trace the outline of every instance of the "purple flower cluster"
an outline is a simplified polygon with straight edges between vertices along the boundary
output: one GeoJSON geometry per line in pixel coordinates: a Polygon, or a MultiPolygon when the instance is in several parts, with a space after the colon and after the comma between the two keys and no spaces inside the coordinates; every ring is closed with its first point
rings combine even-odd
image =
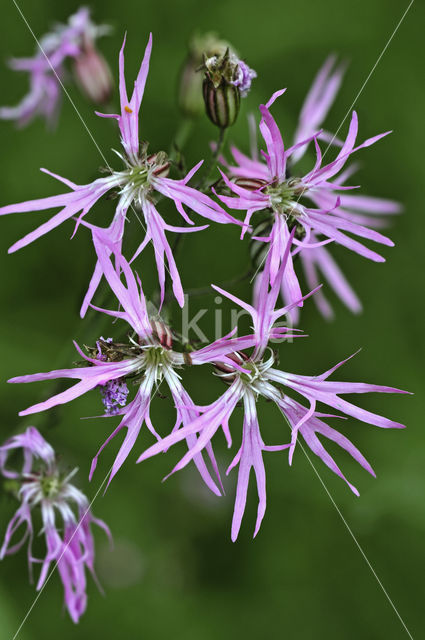
{"type": "MultiPolygon", "coordinates": [[[[319,282],[319,271],[349,308],[358,312],[361,304],[331,255],[332,244],[338,244],[372,261],[381,262],[385,259],[367,245],[368,240],[388,247],[394,244],[376,229],[382,225],[381,215],[399,212],[400,206],[391,201],[354,194],[346,183],[355,170],[350,157],[386,136],[386,132],[357,143],[358,119],[354,111],[344,141],[320,128],[341,84],[343,69],[330,57],[319,72],[307,96],[292,145],[287,148],[270,108],[285,90],[276,91],[260,108],[259,130],[267,149],[259,154],[253,145],[250,156],[231,146],[234,164],[225,159],[219,142],[212,158],[222,164],[221,178],[211,184],[209,172],[194,186],[190,185],[203,160],[184,175],[168,177],[175,168],[171,159],[162,151],[148,152],[148,143],[139,136],[139,114],[147,79],[152,46],[151,35],[130,96],[127,92],[124,70],[124,43],[119,54],[119,86],[120,114],[97,114],[117,121],[122,149],[118,154],[123,166],[82,186],[46,171],[69,189],[60,195],[0,207],[0,215],[58,209],[56,214],[9,248],[13,253],[69,220],[91,232],[96,263],[81,309],[82,318],[90,308],[123,324],[119,338],[99,338],[94,348],[74,346],[82,360],[79,366],[15,377],[8,382],[23,383],[63,378],[77,381],[72,386],[20,412],[21,416],[32,415],[69,402],[94,389],[100,390],[107,417],[119,416],[119,423],[103,442],[92,461],[89,477],[93,476],[100,453],[122,431],[124,438],[109,472],[108,485],[128,457],[145,426],[156,441],[138,456],[138,463],[185,441],[185,452],[171,474],[193,462],[206,486],[219,497],[225,491],[213,447],[216,433],[221,429],[229,448],[238,443],[226,474],[237,467],[237,484],[231,534],[232,541],[238,537],[245,508],[250,474],[253,469],[258,493],[258,509],[254,537],[258,532],[266,510],[266,478],[264,452],[287,451],[290,466],[300,440],[358,495],[357,489],[346,477],[321,440],[335,442],[373,476],[373,468],[354,444],[326,422],[329,417],[352,418],[384,429],[404,427],[399,423],[365,409],[344,398],[345,394],[406,393],[397,388],[366,383],[334,381],[331,377],[349,358],[318,374],[306,375],[284,371],[278,365],[276,343],[305,336],[300,330],[281,325],[280,318],[297,320],[305,299],[312,297],[325,317],[333,315],[319,282]],[[198,214],[210,223],[237,225],[243,237],[250,235],[258,269],[250,303],[216,285],[212,288],[249,314],[252,324],[250,332],[239,334],[237,325],[230,333],[202,346],[191,344],[187,336],[179,337],[158,314],[151,315],[139,275],[133,269],[133,262],[152,243],[159,284],[158,300],[160,312],[170,301],[168,283],[180,308],[186,303],[175,255],[166,235],[201,231],[209,225],[194,226],[191,215],[198,214]],[[223,393],[208,405],[197,404],[186,388],[185,372],[192,367],[200,367],[207,386],[214,374],[225,383],[223,393]],[[273,403],[289,427],[288,438],[277,432],[277,444],[264,444],[260,422],[262,398],[273,403]],[[151,419],[151,403],[162,384],[175,411],[176,421],[160,436],[151,419]],[[112,191],[118,196],[114,214],[105,228],[95,225],[87,219],[94,205],[112,191]],[[146,229],[135,250],[127,252],[126,223],[131,207],[142,214],[146,229]],[[115,301],[108,310],[94,305],[93,299],[103,278],[115,301]],[[159,208],[163,199],[171,201],[185,226],[169,225],[159,208]],[[297,172],[297,163],[312,145],[316,155],[309,172],[297,172]],[[303,271],[311,292],[303,296],[298,269],[303,271]],[[326,162],[319,142],[325,141],[335,154],[326,162]],[[243,406],[242,425],[230,421],[237,406],[243,406]],[[232,216],[224,207],[244,212],[244,221],[232,216]]],[[[43,585],[50,562],[56,561],[64,584],[66,605],[75,621],[85,608],[85,568],[94,569],[89,523],[97,522],[89,513],[86,498],[57,471],[53,451],[34,428],[10,440],[0,450],[1,471],[21,482],[18,494],[21,505],[8,527],[2,556],[22,546],[9,547],[12,534],[21,523],[25,523],[31,564],[32,509],[41,506],[47,549],[39,584],[43,585]],[[10,448],[22,447],[25,460],[21,474],[11,476],[4,465],[10,448]],[[81,526],[69,506],[69,500],[85,515],[81,526]],[[54,520],[56,511],[62,516],[64,528],[61,534],[54,520]],[[41,463],[41,470],[34,471],[33,462],[41,463]]],[[[233,82],[237,100],[247,92],[255,73],[239,59],[237,77],[233,82]]],[[[217,85],[224,102],[219,107],[226,112],[224,87],[217,85]]],[[[228,49],[223,58],[227,65],[228,49]]]]}
{"type": "Polygon", "coordinates": [[[123,380],[115,380],[108,382],[103,386],[101,388],[102,401],[105,407],[105,413],[108,415],[116,415],[121,407],[125,406],[129,392],[126,382],[123,380]]]}

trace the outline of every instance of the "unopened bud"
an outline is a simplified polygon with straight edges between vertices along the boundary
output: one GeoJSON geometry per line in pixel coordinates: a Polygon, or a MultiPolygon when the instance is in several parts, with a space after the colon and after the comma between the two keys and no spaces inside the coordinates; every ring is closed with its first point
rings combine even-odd
{"type": "Polygon", "coordinates": [[[166,153],[162,151],[147,156],[146,161],[153,169],[153,174],[157,177],[167,177],[169,173],[170,167],[170,163],[166,153]]]}
{"type": "Polygon", "coordinates": [[[223,80],[217,88],[211,78],[205,77],[203,84],[203,95],[207,115],[213,123],[221,128],[226,128],[234,124],[238,116],[240,105],[240,93],[237,87],[223,80]]]}
{"type": "Polygon", "coordinates": [[[105,59],[95,48],[91,42],[83,48],[81,52],[76,58],[74,62],[74,73],[78,84],[83,94],[96,104],[102,104],[109,101],[113,88],[113,81],[111,72],[108,64],[105,59]]]}
{"type": "Polygon", "coordinates": [[[205,76],[203,86],[203,92],[207,115],[213,123],[222,128],[229,127],[236,121],[239,111],[241,97],[245,97],[250,89],[252,78],[256,77],[256,73],[234,54],[228,47],[223,55],[215,55],[204,59],[205,76]]]}
{"type": "Polygon", "coordinates": [[[163,347],[167,349],[172,349],[173,343],[173,335],[170,328],[161,320],[157,318],[152,318],[151,323],[153,333],[163,347]]]}
{"type": "Polygon", "coordinates": [[[225,52],[229,45],[225,42],[218,39],[214,33],[207,33],[203,35],[195,35],[191,40],[189,44],[189,52],[181,71],[178,95],[179,106],[185,116],[192,118],[200,117],[204,112],[204,104],[202,94],[203,76],[202,67],[205,57],[209,58],[213,56],[222,56],[225,52]]]}
{"type": "Polygon", "coordinates": [[[267,181],[258,178],[254,178],[236,177],[233,181],[236,185],[241,187],[250,191],[259,191],[268,184],[267,181]]]}

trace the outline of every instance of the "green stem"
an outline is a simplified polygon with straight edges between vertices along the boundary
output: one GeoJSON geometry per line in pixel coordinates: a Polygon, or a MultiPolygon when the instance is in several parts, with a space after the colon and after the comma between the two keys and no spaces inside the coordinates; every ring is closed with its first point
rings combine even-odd
{"type": "Polygon", "coordinates": [[[202,191],[204,191],[208,185],[209,179],[212,173],[215,168],[217,161],[223,149],[225,141],[226,136],[227,128],[220,128],[219,137],[215,148],[206,167],[204,175],[199,184],[197,188],[202,191]]]}
{"type": "Polygon", "coordinates": [[[168,155],[170,160],[174,161],[179,152],[183,150],[189,138],[192,131],[194,122],[193,119],[188,118],[184,118],[181,122],[175,134],[170,147],[168,155]]]}

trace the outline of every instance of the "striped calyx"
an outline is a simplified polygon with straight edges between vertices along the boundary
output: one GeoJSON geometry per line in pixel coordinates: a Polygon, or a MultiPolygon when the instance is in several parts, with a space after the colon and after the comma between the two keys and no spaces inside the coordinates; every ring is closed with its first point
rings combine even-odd
{"type": "Polygon", "coordinates": [[[226,128],[234,124],[238,116],[240,105],[240,92],[238,88],[223,79],[219,85],[215,86],[214,82],[206,75],[203,84],[203,93],[206,110],[207,115],[214,124],[221,128],[226,128]]]}

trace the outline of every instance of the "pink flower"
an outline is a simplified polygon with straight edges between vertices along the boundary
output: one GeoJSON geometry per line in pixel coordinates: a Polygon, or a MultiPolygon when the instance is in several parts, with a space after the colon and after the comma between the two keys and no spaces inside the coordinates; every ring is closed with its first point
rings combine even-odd
{"type": "Polygon", "coordinates": [[[95,524],[102,528],[110,539],[110,533],[106,524],[92,515],[88,500],[70,481],[77,469],[65,476],[58,467],[53,449],[44,439],[35,427],[29,427],[24,433],[9,439],[0,449],[0,473],[7,478],[13,478],[16,485],[20,505],[7,526],[4,542],[0,550],[0,559],[18,552],[26,542],[30,574],[32,578],[32,564],[41,562],[41,569],[36,588],[38,592],[46,582],[52,563],[56,566],[63,584],[65,605],[73,621],[77,623],[87,606],[86,581],[86,568],[96,578],[94,572],[94,542],[90,525],[95,524]],[[38,510],[41,512],[43,526],[41,532],[44,536],[47,551],[43,560],[33,556],[32,543],[34,533],[33,512],[38,510]],[[22,469],[18,471],[5,468],[9,452],[21,449],[24,461],[22,469]],[[16,532],[24,526],[24,534],[18,541],[14,541],[16,532]]]}
{"type": "MultiPolygon", "coordinates": [[[[335,99],[341,85],[345,69],[345,64],[341,63],[335,68],[336,56],[332,55],[327,58],[325,62],[318,72],[308,92],[301,109],[297,127],[294,137],[293,143],[297,144],[309,138],[314,134],[318,133],[335,99]]],[[[301,144],[293,153],[291,159],[292,165],[301,159],[307,149],[306,145],[301,144]]],[[[318,137],[326,142],[333,140],[333,144],[342,146],[342,142],[334,137],[330,132],[320,131],[318,137]]]]}
{"type": "MultiPolygon", "coordinates": [[[[299,235],[305,236],[300,240],[294,239],[298,252],[303,249],[309,249],[324,243],[311,242],[311,232],[327,237],[328,241],[335,241],[363,256],[376,261],[384,261],[382,257],[345,233],[346,232],[390,246],[394,243],[378,232],[353,222],[338,214],[342,198],[337,192],[348,188],[330,180],[342,170],[349,157],[357,150],[369,146],[387,134],[382,134],[367,140],[356,147],[355,142],[357,134],[357,116],[354,111],[347,137],[336,159],[327,165],[322,166],[322,157],[316,134],[310,138],[285,150],[280,132],[268,109],[283,91],[277,91],[266,105],[259,106],[263,117],[259,127],[267,146],[267,165],[245,158],[238,152],[236,158],[240,166],[231,168],[233,175],[249,178],[258,183],[255,188],[247,189],[230,180],[222,173],[225,184],[238,197],[219,196],[230,208],[246,210],[245,224],[248,224],[253,214],[257,211],[270,210],[272,223],[270,234],[259,240],[269,243],[272,260],[270,275],[273,281],[277,272],[290,231],[295,225],[299,235]],[[312,137],[315,143],[317,158],[314,168],[302,178],[287,178],[287,162],[297,147],[308,144],[312,137]],[[307,197],[314,201],[325,196],[328,200],[327,206],[310,207],[302,199],[307,197]]],[[[297,277],[290,257],[285,275],[291,302],[301,297],[297,277]]]]}
{"type": "MultiPolygon", "coordinates": [[[[324,277],[339,299],[354,313],[359,313],[362,309],[362,305],[357,295],[333,257],[329,248],[322,245],[300,252],[299,258],[308,288],[315,288],[324,277]]],[[[382,216],[401,212],[401,205],[393,201],[370,196],[352,195],[342,195],[338,214],[353,223],[363,225],[377,229],[387,226],[387,222],[382,216]]],[[[314,298],[314,302],[322,315],[329,320],[334,317],[334,312],[322,289],[314,298]]],[[[354,165],[338,177],[338,181],[342,184],[344,179],[356,169],[354,165]]],[[[326,196],[315,194],[316,203],[326,206],[326,196]]],[[[294,324],[298,322],[298,309],[294,308],[291,313],[294,324]]],[[[281,290],[284,300],[290,300],[283,281],[281,290]]],[[[314,233],[311,233],[311,243],[315,243],[318,239],[314,233]]]]}
{"type": "Polygon", "coordinates": [[[94,50],[94,42],[96,38],[108,32],[110,28],[103,26],[97,26],[92,23],[88,8],[81,8],[70,17],[67,25],[57,25],[55,29],[40,39],[40,50],[31,58],[12,59],[9,66],[16,71],[23,71],[29,74],[30,89],[28,93],[16,107],[0,107],[0,119],[11,120],[16,120],[20,126],[24,126],[37,116],[43,116],[47,123],[54,125],[59,107],[61,95],[61,88],[60,81],[64,80],[66,76],[64,65],[68,58],[75,60],[79,75],[87,85],[90,75],[93,97],[105,96],[105,91],[109,94],[110,85],[107,66],[102,57],[94,50]],[[99,77],[96,81],[97,89],[93,86],[94,78],[88,65],[92,67],[96,66],[97,76],[102,75],[102,92],[99,87],[99,77]]]}
{"type": "MultiPolygon", "coordinates": [[[[126,321],[136,336],[127,344],[117,343],[110,339],[106,340],[100,339],[90,358],[86,356],[74,342],[77,351],[87,361],[87,366],[15,377],[8,381],[14,383],[23,383],[60,378],[69,378],[79,380],[74,386],[21,412],[21,416],[33,414],[70,401],[97,387],[115,398],[114,414],[122,416],[121,422],[100,448],[92,463],[90,478],[94,472],[99,454],[114,437],[125,428],[126,435],[113,464],[109,478],[110,482],[126,459],[135,443],[144,424],[155,437],[160,438],[151,421],[150,414],[150,403],[158,387],[163,380],[170,390],[177,413],[175,429],[192,421],[199,413],[182,384],[177,371],[186,365],[200,365],[212,362],[233,365],[227,354],[240,348],[247,348],[256,344],[254,335],[233,339],[231,334],[195,352],[184,353],[173,350],[172,333],[160,322],[149,318],[140,281],[137,281],[127,261],[117,254],[115,268],[112,263],[107,249],[100,242],[96,247],[100,266],[122,309],[118,311],[92,308],[126,321]],[[127,380],[137,384],[136,394],[129,404],[121,408],[115,405],[121,404],[123,383],[127,380]],[[122,271],[125,278],[125,285],[118,274],[122,271]]],[[[200,453],[194,461],[207,486],[219,496],[220,490],[212,478],[200,453]]],[[[220,484],[220,479],[212,450],[209,446],[207,452],[220,484]]],[[[192,446],[197,439],[191,435],[187,439],[188,446],[192,446]]]]}
{"type": "MultiPolygon", "coordinates": [[[[345,143],[320,128],[337,94],[344,72],[344,65],[339,65],[334,71],[335,57],[331,55],[319,71],[304,102],[292,146],[285,151],[280,133],[268,109],[283,91],[275,93],[266,107],[260,107],[263,117],[260,128],[268,149],[268,154],[264,154],[267,164],[258,160],[255,150],[251,159],[235,148],[231,149],[236,165],[225,164],[237,186],[228,185],[240,198],[221,197],[228,206],[247,210],[247,221],[255,211],[263,211],[263,219],[253,233],[256,240],[269,244],[276,264],[272,271],[273,277],[288,236],[288,228],[297,227],[295,255],[299,253],[300,263],[309,288],[317,288],[322,274],[340,299],[354,312],[362,310],[360,301],[321,239],[328,238],[374,261],[384,261],[382,257],[345,233],[392,246],[390,239],[373,230],[386,225],[377,215],[398,213],[402,208],[395,201],[354,194],[348,195],[347,190],[357,188],[345,186],[346,181],[357,168],[353,165],[341,171],[352,153],[377,141],[381,136],[369,139],[358,147],[354,147],[357,130],[357,117],[354,113],[345,143]],[[316,167],[303,178],[296,177],[298,173],[293,167],[303,156],[313,139],[317,155],[316,167]],[[336,160],[323,168],[318,139],[342,148],[336,160]],[[317,208],[313,210],[305,199],[310,200],[317,208]],[[246,185],[252,193],[247,193],[246,185]]],[[[298,280],[290,260],[280,288],[287,305],[301,296],[298,280]]],[[[313,298],[321,313],[328,318],[333,317],[333,311],[322,290],[313,298]]],[[[291,310],[292,322],[298,322],[299,312],[296,307],[291,310]]],[[[258,260],[264,259],[264,251],[258,251],[258,260]]]]}
{"type": "Polygon", "coordinates": [[[279,331],[273,326],[278,318],[290,311],[290,307],[274,310],[278,294],[278,283],[284,276],[284,271],[288,264],[290,247],[288,243],[278,271],[271,285],[272,253],[269,252],[254,307],[217,287],[216,290],[241,306],[251,314],[253,320],[256,346],[250,356],[241,349],[231,357],[235,363],[217,367],[218,373],[230,385],[223,395],[211,404],[198,408],[201,414],[191,424],[172,433],[149,448],[140,457],[138,462],[164,451],[189,435],[199,434],[196,442],[173,469],[171,473],[183,468],[209,444],[217,431],[221,427],[230,448],[232,441],[229,425],[230,418],[239,401],[243,403],[244,417],[241,446],[229,467],[227,473],[235,466],[239,466],[235,505],[231,533],[232,540],[237,539],[245,507],[250,471],[255,471],[259,500],[254,537],[259,529],[266,509],[266,485],[263,452],[289,449],[290,464],[299,433],[310,449],[333,471],[346,482],[354,493],[358,495],[357,489],[346,479],[336,463],[317,438],[318,433],[337,443],[374,476],[372,468],[355,446],[344,436],[320,420],[328,415],[317,411],[317,403],[321,403],[366,423],[384,428],[403,428],[401,424],[360,408],[341,398],[341,394],[376,392],[385,393],[404,393],[398,389],[370,384],[328,381],[329,377],[345,360],[319,376],[304,376],[283,372],[275,367],[275,356],[269,344],[279,336],[279,331]],[[278,408],[291,428],[291,443],[266,446],[261,436],[257,412],[257,404],[260,397],[273,402],[278,408]],[[305,406],[287,395],[288,390],[297,393],[309,406],[305,406]]]}
{"type": "MultiPolygon", "coordinates": [[[[304,101],[294,139],[295,145],[318,131],[334,101],[341,84],[345,67],[342,63],[334,70],[336,56],[330,56],[319,71],[304,101]]],[[[345,305],[354,313],[360,312],[362,308],[361,303],[328,249],[323,246],[300,252],[300,261],[308,285],[311,289],[318,285],[321,275],[325,277],[330,286],[345,305]]],[[[345,193],[341,195],[341,203],[338,211],[340,215],[355,223],[377,229],[386,226],[386,221],[379,216],[401,212],[401,204],[390,200],[354,194],[349,195],[345,193]]],[[[324,317],[328,319],[333,318],[334,313],[322,290],[313,299],[324,317]]],[[[333,145],[342,146],[342,142],[329,132],[321,131],[319,138],[333,145]]],[[[357,165],[353,165],[339,175],[337,182],[342,186],[355,171],[357,165]]],[[[313,195],[313,200],[318,206],[326,208],[333,200],[317,193],[313,195]]],[[[292,155],[290,161],[291,168],[304,154],[308,146],[302,145],[292,155]]],[[[298,311],[295,307],[291,313],[294,322],[298,322],[298,311]]],[[[283,284],[282,293],[285,300],[289,299],[283,284]]],[[[317,239],[312,234],[312,240],[317,239]]]]}
{"type": "MultiPolygon", "coordinates": [[[[75,231],[93,206],[108,192],[117,189],[119,197],[114,218],[108,228],[101,228],[88,224],[97,240],[107,246],[109,251],[121,250],[128,208],[133,206],[142,212],[146,226],[146,235],[131,259],[135,259],[151,240],[153,245],[160,283],[162,303],[165,289],[165,261],[167,261],[173,284],[173,290],[179,305],[183,306],[184,298],[179,274],[165,232],[185,233],[201,230],[207,227],[194,227],[184,208],[186,206],[206,219],[219,223],[240,223],[229,215],[207,195],[189,186],[188,183],[203,162],[198,163],[183,179],[176,180],[168,178],[169,162],[165,153],[147,154],[147,143],[140,144],[138,118],[148,72],[152,41],[150,36],[131,97],[127,96],[124,73],[124,43],[119,54],[119,86],[121,115],[103,115],[103,117],[117,119],[124,153],[119,155],[124,164],[124,170],[112,171],[110,176],[99,178],[89,184],[79,185],[48,171],[43,171],[66,184],[70,191],[59,195],[7,206],[0,208],[0,215],[31,211],[39,211],[60,207],[60,211],[39,227],[14,244],[8,251],[13,252],[31,243],[67,220],[77,217],[75,231]],[[188,227],[178,227],[167,224],[156,209],[155,199],[160,196],[171,199],[188,227]]],[[[101,278],[100,267],[97,263],[81,312],[84,314],[101,278]]]]}

